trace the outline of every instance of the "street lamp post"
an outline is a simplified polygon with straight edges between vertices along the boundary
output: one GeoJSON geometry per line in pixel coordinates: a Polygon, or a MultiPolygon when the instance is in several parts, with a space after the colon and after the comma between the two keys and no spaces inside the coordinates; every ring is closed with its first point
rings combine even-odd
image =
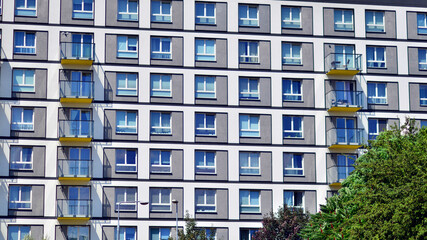
{"type": "Polygon", "coordinates": [[[174,199],[173,198],[172,203],[174,203],[176,207],[176,227],[175,240],[178,240],[178,200],[174,199]]]}
{"type": "Polygon", "coordinates": [[[120,228],[120,208],[121,204],[126,203],[138,203],[142,205],[146,205],[150,202],[134,201],[122,201],[117,203],[118,205],[118,211],[117,228],[117,235],[116,233],[117,237],[116,240],[119,240],[120,228]]]}

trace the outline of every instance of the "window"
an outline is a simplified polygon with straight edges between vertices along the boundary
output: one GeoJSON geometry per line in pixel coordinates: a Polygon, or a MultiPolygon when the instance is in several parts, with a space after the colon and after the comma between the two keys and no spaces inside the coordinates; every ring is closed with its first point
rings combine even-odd
{"type": "MultiPolygon", "coordinates": [[[[91,34],[72,34],[71,53],[71,58],[76,59],[93,59],[94,55],[93,40],[93,35],[91,34]]],[[[61,57],[66,58],[70,56],[69,51],[67,54],[67,47],[70,43],[63,42],[62,44],[61,42],[63,48],[62,50],[63,52],[61,57]]]]}
{"type": "MultiPolygon", "coordinates": [[[[205,232],[204,233],[204,237],[205,235],[207,240],[208,239],[216,240],[216,229],[214,228],[202,228],[197,230],[205,232]]],[[[198,237],[197,240],[202,240],[202,239],[199,235],[199,239],[198,237]]]]}
{"type": "Polygon", "coordinates": [[[26,239],[26,236],[30,236],[31,234],[31,230],[30,232],[31,227],[29,226],[19,226],[9,225],[8,230],[8,240],[21,240],[26,239]]]}
{"type": "Polygon", "coordinates": [[[259,100],[260,96],[259,91],[259,79],[257,78],[239,78],[239,98],[242,100],[259,100]]]}
{"type": "Polygon", "coordinates": [[[19,31],[15,32],[15,40],[14,53],[21,54],[35,54],[36,52],[36,40],[35,42],[36,34],[33,32],[26,32],[19,31]]]}
{"type": "Polygon", "coordinates": [[[12,108],[12,121],[11,130],[22,131],[33,131],[34,129],[34,120],[33,116],[34,111],[35,110],[26,108],[25,108],[16,107],[12,108]]]}
{"type": "Polygon", "coordinates": [[[196,174],[214,174],[216,173],[216,169],[215,152],[201,151],[196,151],[195,154],[195,170],[196,174]]]}
{"type": "Polygon", "coordinates": [[[172,96],[171,87],[171,75],[166,75],[152,74],[151,77],[151,96],[156,97],[170,97],[172,96]]]}
{"type": "Polygon", "coordinates": [[[341,10],[338,9],[334,10],[334,24],[335,30],[346,31],[353,31],[353,10],[341,10]]]}
{"type": "Polygon", "coordinates": [[[201,189],[197,189],[195,190],[196,204],[196,212],[200,213],[211,212],[216,212],[216,190],[201,189]]]}
{"type": "Polygon", "coordinates": [[[282,20],[282,28],[301,28],[301,8],[297,7],[288,7],[282,6],[281,10],[282,20]]]}
{"type": "Polygon", "coordinates": [[[387,87],[386,89],[387,84],[385,83],[369,83],[367,84],[368,92],[368,104],[387,104],[387,87]]]}
{"type": "Polygon", "coordinates": [[[151,20],[153,22],[172,22],[171,6],[171,2],[169,1],[152,1],[151,4],[151,9],[152,13],[151,20]]]}
{"type": "Polygon", "coordinates": [[[385,48],[383,47],[367,47],[367,67],[370,68],[386,68],[385,53],[386,55],[385,48]]]}
{"type": "Polygon", "coordinates": [[[423,106],[427,105],[427,85],[419,85],[420,91],[420,105],[424,105],[423,106]]]}
{"type": "Polygon", "coordinates": [[[131,149],[117,149],[115,150],[116,156],[116,166],[115,171],[118,172],[136,172],[137,170],[137,150],[131,149]]]}
{"type": "Polygon", "coordinates": [[[171,123],[171,114],[169,113],[155,112],[151,112],[151,134],[168,134],[168,135],[172,134],[171,123]]]}
{"type": "Polygon", "coordinates": [[[13,92],[35,92],[35,72],[34,70],[14,69],[13,72],[13,92]]]}
{"type": "Polygon", "coordinates": [[[116,133],[137,133],[137,112],[135,111],[116,111],[116,133]]]}
{"type": "Polygon", "coordinates": [[[283,79],[283,101],[301,101],[303,100],[302,89],[302,80],[295,80],[283,79]]]}
{"type": "Polygon", "coordinates": [[[369,136],[369,140],[375,140],[379,134],[381,132],[387,129],[387,120],[382,119],[368,119],[369,136]]]}
{"type": "Polygon", "coordinates": [[[196,39],[195,41],[196,47],[195,51],[196,51],[195,61],[215,61],[215,40],[200,39],[196,39]]]}
{"type": "Polygon", "coordinates": [[[255,27],[259,26],[258,7],[259,6],[245,5],[239,5],[239,26],[248,26],[255,27]]]}
{"type": "Polygon", "coordinates": [[[240,41],[239,44],[239,62],[242,63],[259,63],[258,50],[258,42],[252,41],[240,41]]]}
{"type": "Polygon", "coordinates": [[[421,125],[420,123],[421,127],[422,128],[423,128],[427,127],[427,120],[422,120],[420,121],[421,125]]]}
{"type": "Polygon", "coordinates": [[[72,16],[73,18],[82,19],[93,19],[93,0],[73,0],[73,11],[72,16]]]}
{"type": "Polygon", "coordinates": [[[150,201],[151,205],[151,211],[171,211],[171,189],[162,189],[154,188],[156,189],[151,189],[151,197],[150,201]]]}
{"type": "Polygon", "coordinates": [[[75,177],[91,177],[91,148],[81,148],[73,147],[69,149],[69,159],[61,159],[58,162],[59,166],[58,170],[59,170],[58,176],[75,177]]]}
{"type": "Polygon", "coordinates": [[[33,166],[33,149],[34,148],[30,147],[11,146],[10,151],[10,169],[13,170],[32,170],[33,166]]]}
{"type": "Polygon", "coordinates": [[[366,11],[365,15],[366,27],[366,32],[385,32],[384,16],[384,12],[382,11],[366,11]]]}
{"type": "Polygon", "coordinates": [[[304,197],[304,193],[301,191],[284,191],[284,201],[287,206],[291,208],[298,208],[304,210],[304,202],[303,204],[304,197]]]}
{"type": "Polygon", "coordinates": [[[196,113],[195,120],[196,127],[195,132],[196,135],[201,135],[214,136],[216,133],[215,114],[196,113]]]}
{"type": "Polygon", "coordinates": [[[151,59],[172,59],[171,46],[171,38],[165,38],[153,37],[155,38],[151,38],[151,59]]]}
{"type": "Polygon", "coordinates": [[[426,58],[427,53],[427,49],[418,49],[418,58],[419,66],[419,70],[427,70],[427,56],[426,58]]]}
{"type": "Polygon", "coordinates": [[[249,115],[240,115],[240,137],[260,137],[259,118],[259,116],[249,115]]]}
{"type": "Polygon", "coordinates": [[[425,13],[418,13],[417,16],[417,24],[418,34],[427,34],[427,14],[425,13]]]}
{"type": "Polygon", "coordinates": [[[118,73],[116,74],[117,84],[117,95],[126,96],[137,96],[137,74],[135,73],[118,73]]]}
{"type": "Polygon", "coordinates": [[[282,62],[283,64],[298,65],[302,64],[301,49],[301,44],[291,43],[282,43],[282,58],[283,56],[282,62]]]}
{"type": "Polygon", "coordinates": [[[171,153],[170,151],[154,150],[150,150],[150,172],[153,173],[171,173],[171,153]]]}
{"type": "Polygon", "coordinates": [[[77,71],[71,71],[71,79],[69,80],[60,81],[61,87],[61,97],[75,97],[77,98],[82,97],[89,98],[93,98],[93,87],[92,74],[91,72],[77,71]]]}
{"type": "Polygon", "coordinates": [[[152,228],[151,231],[150,238],[151,236],[150,240],[168,240],[170,236],[170,228],[152,228]]]}
{"type": "Polygon", "coordinates": [[[30,186],[10,186],[9,193],[9,209],[31,209],[32,207],[31,201],[32,199],[32,187],[30,186]]]}
{"type": "Polygon", "coordinates": [[[337,162],[338,174],[338,178],[339,182],[341,182],[347,178],[354,169],[354,164],[357,157],[356,155],[343,155],[341,154],[337,156],[337,162]]]}
{"type": "Polygon", "coordinates": [[[118,0],[118,20],[129,21],[138,21],[138,0],[118,0]]]}
{"type": "Polygon", "coordinates": [[[216,81],[215,77],[209,76],[196,76],[195,78],[196,84],[195,82],[196,90],[195,97],[198,98],[216,98],[216,81]]]}
{"type": "Polygon", "coordinates": [[[138,37],[136,36],[117,36],[117,49],[118,49],[117,53],[117,57],[122,58],[137,58],[138,56],[138,51],[137,53],[138,45],[138,37]]]}
{"type": "Polygon", "coordinates": [[[89,238],[89,226],[66,226],[67,230],[67,234],[66,239],[70,239],[88,240],[89,238]]]}
{"type": "Polygon", "coordinates": [[[18,16],[37,16],[37,0],[15,0],[15,15],[18,16]]]}
{"type": "Polygon", "coordinates": [[[260,175],[260,154],[255,152],[241,152],[239,153],[240,165],[240,175],[260,175]]]}
{"type": "Polygon", "coordinates": [[[215,3],[203,3],[197,2],[195,6],[196,8],[196,16],[195,23],[198,24],[215,24],[216,22],[216,14],[215,3]]]}
{"type": "Polygon", "coordinates": [[[244,190],[240,190],[240,213],[260,213],[261,206],[260,203],[260,192],[258,191],[244,190]]]}
{"type": "Polygon", "coordinates": [[[303,155],[301,154],[284,153],[284,175],[287,176],[302,176],[304,175],[303,166],[303,155]]]}
{"type": "MultiPolygon", "coordinates": [[[[120,230],[119,239],[122,240],[135,240],[136,238],[136,227],[124,227],[120,226],[120,230]]],[[[114,236],[117,236],[117,226],[115,229],[114,236]]],[[[84,240],[86,240],[85,238],[84,240]]]]}
{"type": "Polygon", "coordinates": [[[115,188],[115,209],[117,212],[119,207],[121,212],[122,211],[136,211],[136,201],[137,197],[136,196],[137,192],[137,188],[115,188]]]}
{"type": "Polygon", "coordinates": [[[240,240],[252,240],[255,236],[256,232],[260,229],[241,229],[240,232],[240,240]]]}
{"type": "Polygon", "coordinates": [[[303,123],[303,119],[302,117],[292,116],[284,116],[283,118],[284,138],[303,138],[303,126],[302,128],[303,123]]]}

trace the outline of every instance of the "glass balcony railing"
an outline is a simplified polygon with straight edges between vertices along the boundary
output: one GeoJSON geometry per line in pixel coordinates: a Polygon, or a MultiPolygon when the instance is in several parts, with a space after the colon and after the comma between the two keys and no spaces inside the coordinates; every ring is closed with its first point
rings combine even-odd
{"type": "Polygon", "coordinates": [[[59,159],[58,162],[58,177],[61,178],[76,178],[87,179],[92,177],[92,160],[74,159],[59,159]]]}
{"type": "Polygon", "coordinates": [[[331,148],[340,148],[355,149],[360,148],[364,141],[363,138],[364,129],[352,128],[334,128],[327,131],[327,145],[331,148]]]}
{"type": "Polygon", "coordinates": [[[328,75],[355,75],[361,71],[361,54],[356,54],[336,53],[331,53],[325,57],[325,70],[328,75]]]}
{"type": "Polygon", "coordinates": [[[334,186],[341,186],[341,184],[349,175],[354,169],[354,166],[350,166],[352,165],[348,166],[337,166],[331,167],[327,169],[327,174],[328,184],[334,186]]]}
{"type": "Polygon", "coordinates": [[[93,63],[94,57],[94,43],[85,43],[61,42],[60,45],[61,59],[61,63],[64,64],[90,65],[93,63]]]}
{"type": "Polygon", "coordinates": [[[88,100],[92,101],[93,95],[93,82],[91,81],[70,81],[60,80],[60,93],[61,101],[64,99],[70,99],[69,101],[73,102],[73,98],[77,103],[80,100],[88,100]]]}
{"type": "Polygon", "coordinates": [[[357,111],[362,108],[363,104],[363,92],[361,91],[331,91],[326,94],[326,106],[329,112],[330,111],[349,111],[353,112],[357,111]]]}
{"type": "Polygon", "coordinates": [[[57,202],[57,217],[60,218],[89,218],[91,217],[92,207],[92,201],[90,200],[86,200],[58,199],[57,202]]]}
{"type": "Polygon", "coordinates": [[[93,121],[91,120],[60,120],[59,123],[59,135],[60,139],[63,138],[72,138],[91,139],[93,136],[93,121]]]}

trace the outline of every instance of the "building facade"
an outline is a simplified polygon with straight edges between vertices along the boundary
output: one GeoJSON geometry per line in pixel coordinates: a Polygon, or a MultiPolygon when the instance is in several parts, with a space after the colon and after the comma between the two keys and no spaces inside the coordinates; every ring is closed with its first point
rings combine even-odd
{"type": "Polygon", "coordinates": [[[248,239],[260,225],[263,215],[285,204],[312,213],[340,188],[341,183],[353,169],[354,159],[363,152],[360,147],[383,130],[402,123],[407,116],[416,119],[419,126],[427,126],[427,2],[419,0],[399,1],[334,0],[316,1],[234,0],[164,0],[0,0],[1,61],[0,80],[0,239],[15,240],[29,234],[37,239],[115,239],[118,214],[120,208],[120,239],[166,239],[175,234],[175,217],[178,216],[180,229],[185,225],[183,218],[187,211],[205,231],[215,230],[216,239],[248,239]]]}

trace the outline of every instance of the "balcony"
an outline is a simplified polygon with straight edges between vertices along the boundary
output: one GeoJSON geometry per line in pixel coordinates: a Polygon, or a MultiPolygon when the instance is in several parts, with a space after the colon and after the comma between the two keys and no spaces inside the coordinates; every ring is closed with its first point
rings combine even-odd
{"type": "Polygon", "coordinates": [[[328,112],[355,112],[361,109],[363,105],[363,92],[361,91],[331,91],[326,94],[326,106],[328,110],[328,112]]]}
{"type": "Polygon", "coordinates": [[[90,66],[93,64],[94,56],[94,43],[84,43],[62,42],[60,43],[61,53],[61,64],[66,65],[77,65],[90,66]]]}
{"type": "Polygon", "coordinates": [[[57,202],[57,219],[60,220],[84,221],[88,221],[91,217],[92,205],[92,200],[64,199],[58,199],[57,202]]]}
{"type": "Polygon", "coordinates": [[[60,102],[63,103],[91,103],[93,99],[93,82],[91,81],[72,81],[60,80],[60,102]]]}
{"type": "Polygon", "coordinates": [[[355,54],[335,53],[330,53],[325,59],[325,70],[327,75],[344,75],[353,76],[357,74],[361,71],[361,54],[355,54]]]}
{"type": "Polygon", "coordinates": [[[90,180],[92,176],[92,160],[74,159],[59,159],[58,162],[58,180],[61,181],[90,181],[90,180]]]}
{"type": "Polygon", "coordinates": [[[59,120],[59,140],[62,142],[90,142],[92,141],[93,133],[93,121],[91,120],[59,120]]]}
{"type": "Polygon", "coordinates": [[[327,177],[329,186],[332,187],[338,188],[341,187],[342,182],[345,180],[354,169],[355,168],[351,165],[347,166],[334,166],[327,169],[327,177]]]}
{"type": "Polygon", "coordinates": [[[327,144],[329,149],[346,149],[353,150],[357,149],[361,147],[363,143],[363,137],[364,129],[352,128],[334,128],[327,131],[327,144]]]}

